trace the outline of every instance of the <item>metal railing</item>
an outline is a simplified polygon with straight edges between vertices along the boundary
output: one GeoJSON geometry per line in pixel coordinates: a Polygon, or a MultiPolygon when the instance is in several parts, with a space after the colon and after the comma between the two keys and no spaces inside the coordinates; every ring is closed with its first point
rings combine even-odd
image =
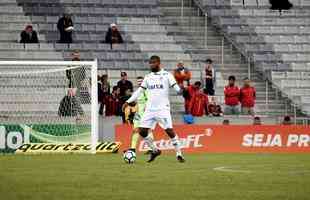
{"type": "MultiPolygon", "coordinates": [[[[211,18],[209,18],[208,10],[203,6],[199,0],[191,0],[187,3],[191,4],[189,6],[194,8],[195,11],[196,7],[198,11],[197,13],[197,17],[204,17],[204,23],[203,44],[205,49],[207,49],[209,44],[208,43],[208,28],[209,22],[215,25],[219,33],[222,37],[220,48],[221,48],[220,63],[223,67],[225,64],[225,44],[230,45],[230,54],[232,55],[234,49],[240,56],[240,61],[244,61],[247,65],[247,75],[249,79],[254,78],[253,74],[254,70],[253,66],[255,64],[251,54],[244,48],[240,45],[224,30],[222,28],[219,24],[215,23],[211,18]]],[[[265,109],[269,112],[270,104],[270,90],[272,83],[270,79],[264,77],[262,73],[262,79],[265,80],[265,109]]],[[[293,104],[289,101],[285,101],[285,112],[290,114],[293,109],[293,114],[295,119],[297,117],[298,113],[297,105],[293,104]]],[[[181,0],[181,19],[184,20],[185,16],[184,6],[186,5],[185,0],[181,0]]],[[[279,92],[276,89],[276,99],[278,99],[279,92]]],[[[203,70],[201,74],[202,81],[204,82],[203,77],[203,70]]],[[[191,14],[194,15],[188,17],[196,17],[195,14],[191,14]]],[[[194,49],[186,49],[189,50],[196,50],[194,49]]]]}

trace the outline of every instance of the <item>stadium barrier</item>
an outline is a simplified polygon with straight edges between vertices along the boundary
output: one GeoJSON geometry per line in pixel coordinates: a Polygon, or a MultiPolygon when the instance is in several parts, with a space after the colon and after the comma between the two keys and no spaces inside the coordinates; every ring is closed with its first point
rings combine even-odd
{"type": "MultiPolygon", "coordinates": [[[[33,124],[35,125],[27,124],[0,124],[0,153],[32,154],[53,153],[88,153],[92,150],[92,145],[89,140],[90,130],[90,125],[76,125],[74,126],[66,124],[33,124]]],[[[95,148],[96,153],[114,153],[118,151],[121,144],[118,142],[98,142],[95,148]]]]}
{"type": "MultiPolygon", "coordinates": [[[[188,153],[201,153],[205,152],[220,153],[310,153],[310,128],[306,126],[260,125],[255,126],[251,125],[175,125],[174,127],[176,132],[178,133],[183,150],[188,153]]],[[[121,150],[128,148],[130,144],[130,141],[132,128],[127,125],[116,125],[115,130],[116,140],[122,143],[121,150]]],[[[162,129],[157,127],[154,132],[155,142],[156,146],[165,152],[170,152],[174,149],[171,142],[162,129]]],[[[142,152],[147,150],[147,147],[143,140],[140,140],[138,146],[138,151],[142,152]]]]}

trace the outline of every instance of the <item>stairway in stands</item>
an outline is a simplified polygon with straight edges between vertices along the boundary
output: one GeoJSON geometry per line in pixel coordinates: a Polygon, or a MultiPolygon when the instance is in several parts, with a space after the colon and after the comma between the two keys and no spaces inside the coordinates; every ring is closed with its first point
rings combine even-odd
{"type": "MultiPolygon", "coordinates": [[[[179,44],[186,48],[188,53],[192,56],[193,62],[195,66],[200,66],[202,72],[204,70],[203,61],[210,57],[215,63],[217,81],[216,86],[216,95],[221,102],[223,102],[223,88],[229,75],[236,75],[238,85],[242,85],[242,79],[248,76],[248,65],[245,58],[242,58],[235,48],[232,47],[228,41],[224,40],[222,35],[212,24],[210,18],[206,23],[204,15],[190,0],[183,0],[183,11],[181,1],[175,0],[160,0],[160,5],[162,16],[161,21],[162,25],[165,25],[169,35],[172,35],[179,44]],[[224,56],[222,59],[222,43],[223,47],[224,56]],[[207,30],[205,28],[207,23],[207,30]],[[207,41],[205,39],[207,34],[207,41]]],[[[277,97],[276,92],[268,83],[267,85],[262,75],[253,69],[251,69],[251,78],[257,91],[257,100],[256,111],[258,115],[282,116],[286,114],[291,114],[291,111],[285,100],[277,97]],[[268,88],[268,107],[266,104],[266,88],[268,88]]]]}

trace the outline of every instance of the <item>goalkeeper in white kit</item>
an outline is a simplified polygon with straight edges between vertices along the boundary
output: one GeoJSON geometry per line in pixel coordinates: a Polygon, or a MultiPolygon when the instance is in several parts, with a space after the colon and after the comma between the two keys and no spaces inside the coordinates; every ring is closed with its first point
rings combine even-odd
{"type": "Polygon", "coordinates": [[[169,94],[169,89],[174,88],[178,94],[182,94],[183,90],[177,84],[172,74],[168,72],[161,68],[160,58],[154,55],[149,59],[150,67],[152,72],[146,75],[141,85],[125,103],[123,109],[127,107],[129,103],[131,103],[137,100],[142,93],[146,90],[148,91],[148,99],[146,103],[145,111],[142,117],[139,127],[139,134],[143,137],[145,142],[149,147],[152,151],[149,158],[148,162],[154,161],[156,157],[160,155],[161,151],[157,148],[153,142],[153,138],[148,134],[150,129],[151,129],[158,123],[160,123],[161,127],[165,129],[165,131],[170,138],[172,143],[175,148],[176,152],[176,157],[179,162],[186,162],[182,154],[178,137],[174,131],[172,125],[172,121],[170,109],[169,94]]]}

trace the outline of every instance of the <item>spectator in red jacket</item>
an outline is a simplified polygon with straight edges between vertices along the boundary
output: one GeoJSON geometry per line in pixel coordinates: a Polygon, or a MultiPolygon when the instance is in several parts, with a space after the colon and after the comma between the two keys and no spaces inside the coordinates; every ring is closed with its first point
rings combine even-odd
{"type": "Polygon", "coordinates": [[[242,114],[246,115],[250,115],[254,116],[255,115],[254,108],[256,96],[256,92],[255,88],[251,86],[251,81],[248,79],[250,78],[245,78],[244,81],[244,86],[241,88],[240,93],[241,110],[242,114]]]}
{"type": "Polygon", "coordinates": [[[200,90],[200,87],[193,95],[191,98],[189,105],[189,112],[191,115],[199,117],[205,115],[203,114],[207,114],[208,98],[208,97],[204,92],[200,90]]]}
{"type": "Polygon", "coordinates": [[[198,81],[193,84],[195,85],[191,85],[186,88],[183,97],[184,95],[185,101],[185,111],[188,115],[190,113],[190,109],[189,108],[191,100],[195,93],[200,90],[201,86],[202,85],[200,81],[198,81]]]}
{"type": "Polygon", "coordinates": [[[120,116],[122,112],[121,109],[122,106],[119,98],[120,90],[120,88],[116,86],[114,86],[112,92],[112,94],[106,96],[105,99],[105,103],[106,107],[105,112],[105,116],[114,116],[112,115],[120,116]]]}
{"type": "Polygon", "coordinates": [[[239,87],[235,85],[236,78],[234,77],[236,76],[229,76],[228,81],[229,79],[229,83],[224,89],[225,103],[225,107],[224,112],[226,115],[239,114],[239,105],[240,91],[239,87]]]}

